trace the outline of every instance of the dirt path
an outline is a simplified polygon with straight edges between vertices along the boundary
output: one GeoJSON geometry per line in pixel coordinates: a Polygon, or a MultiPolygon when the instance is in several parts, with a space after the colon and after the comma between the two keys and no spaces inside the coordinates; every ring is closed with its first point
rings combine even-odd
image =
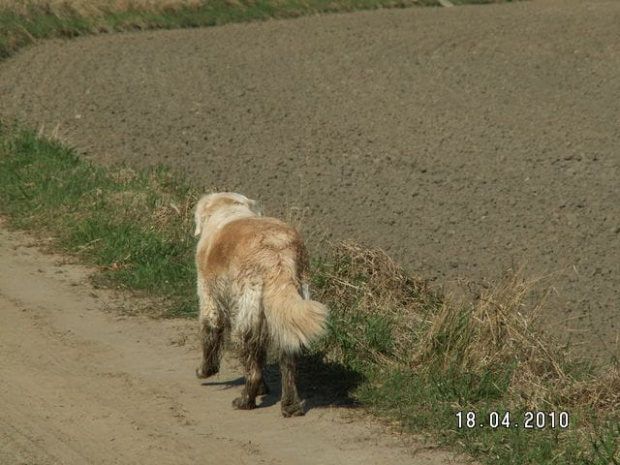
{"type": "Polygon", "coordinates": [[[182,321],[158,321],[140,317],[120,317],[113,309],[122,303],[109,293],[93,289],[86,283],[87,269],[61,263],[61,257],[40,254],[21,233],[10,233],[0,229],[0,465],[195,464],[388,464],[397,463],[420,464],[465,463],[451,460],[450,454],[427,450],[415,443],[404,446],[403,439],[385,434],[368,422],[352,421],[338,409],[313,408],[302,418],[287,420],[281,418],[276,400],[266,397],[268,406],[249,412],[233,411],[230,404],[240,387],[239,372],[227,362],[219,376],[203,385],[193,374],[199,352],[193,347],[194,323],[182,321]]]}
{"type": "Polygon", "coordinates": [[[185,172],[208,188],[230,189],[260,199],[273,214],[292,206],[310,210],[305,222],[313,233],[359,240],[385,248],[418,275],[449,283],[463,277],[478,281],[497,278],[507,269],[527,262],[529,275],[556,273],[548,283],[557,291],[544,320],[563,338],[571,333],[586,354],[614,354],[620,327],[620,129],[620,2],[613,0],[538,0],[513,4],[437,9],[413,9],[367,12],[191,30],[130,34],[48,43],[29,49],[0,66],[0,116],[16,117],[58,133],[99,163],[122,161],[139,167],[164,162],[185,172]]]}

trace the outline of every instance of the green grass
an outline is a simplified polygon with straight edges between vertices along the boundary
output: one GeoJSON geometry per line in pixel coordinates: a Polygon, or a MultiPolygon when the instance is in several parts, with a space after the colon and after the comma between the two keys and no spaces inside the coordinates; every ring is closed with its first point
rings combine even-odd
{"type": "Polygon", "coordinates": [[[53,238],[49,246],[56,250],[79,255],[86,263],[98,267],[97,281],[140,291],[148,294],[169,296],[166,306],[168,315],[195,312],[190,297],[195,289],[195,273],[193,263],[193,241],[190,235],[188,209],[193,197],[191,189],[162,168],[146,173],[136,173],[129,169],[121,169],[112,173],[80,159],[73,150],[67,149],[58,142],[38,138],[34,132],[3,125],[0,129],[2,144],[0,152],[0,212],[11,217],[11,227],[33,230],[53,238]]]}

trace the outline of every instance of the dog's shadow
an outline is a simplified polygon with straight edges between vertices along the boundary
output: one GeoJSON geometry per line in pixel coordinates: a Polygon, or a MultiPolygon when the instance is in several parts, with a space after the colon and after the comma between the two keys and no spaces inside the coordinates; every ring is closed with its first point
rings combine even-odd
{"type": "MultiPolygon", "coordinates": [[[[364,379],[362,374],[341,364],[325,361],[322,354],[312,354],[310,355],[303,355],[298,359],[297,380],[298,391],[306,412],[314,408],[337,407],[349,408],[358,406],[357,401],[351,396],[353,391],[359,386],[364,379]]],[[[272,406],[278,403],[281,397],[281,374],[277,363],[268,363],[263,370],[264,378],[269,388],[269,394],[258,398],[257,403],[259,408],[272,406]]],[[[201,384],[205,386],[221,386],[225,389],[240,388],[245,384],[244,376],[226,381],[206,381],[201,384]]]]}

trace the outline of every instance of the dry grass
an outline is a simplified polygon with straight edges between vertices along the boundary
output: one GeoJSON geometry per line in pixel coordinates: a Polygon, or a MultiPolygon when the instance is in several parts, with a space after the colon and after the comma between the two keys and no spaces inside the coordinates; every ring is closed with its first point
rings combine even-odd
{"type": "MultiPolygon", "coordinates": [[[[605,371],[598,371],[586,362],[570,358],[565,347],[550,337],[536,330],[537,320],[544,311],[545,298],[533,302],[528,298],[541,281],[524,279],[520,271],[489,289],[483,290],[475,304],[457,304],[446,299],[429,288],[428,283],[410,277],[381,249],[364,247],[348,242],[332,245],[330,266],[324,267],[322,278],[318,284],[320,295],[316,298],[331,302],[336,324],[345,326],[351,343],[377,362],[431,376],[439,372],[464,372],[478,380],[500,371],[510,375],[504,398],[507,407],[532,410],[595,410],[601,413],[617,411],[620,407],[620,368],[607,366],[605,371]],[[381,318],[385,325],[374,325],[384,330],[378,337],[385,341],[389,338],[389,344],[373,346],[372,326],[373,318],[381,318]]],[[[333,344],[330,349],[336,358],[343,357],[343,345],[333,344]]]]}
{"type": "Polygon", "coordinates": [[[28,17],[34,11],[44,11],[62,17],[70,12],[84,18],[96,18],[102,16],[107,13],[115,13],[139,10],[154,11],[167,11],[178,8],[195,6],[205,3],[201,0],[0,0],[0,10],[9,10],[23,16],[28,17]]]}
{"type": "MultiPolygon", "coordinates": [[[[341,319],[348,322],[343,334],[356,346],[377,362],[391,365],[406,363],[406,357],[412,345],[412,337],[419,333],[421,325],[425,322],[425,309],[433,306],[434,294],[426,292],[428,283],[405,275],[389,256],[381,249],[363,247],[351,242],[329,243],[329,255],[331,263],[325,268],[318,272],[317,299],[330,303],[333,319],[341,319]],[[398,330],[390,331],[389,347],[380,347],[367,337],[368,329],[368,318],[379,325],[384,320],[389,327],[397,323],[398,330]]],[[[331,346],[332,358],[344,360],[346,348],[331,346]]]]}
{"type": "Polygon", "coordinates": [[[0,59],[8,58],[21,48],[43,39],[58,37],[69,38],[91,34],[116,32],[140,29],[152,29],[195,26],[213,24],[214,20],[207,15],[194,18],[194,14],[204,8],[205,2],[200,0],[26,0],[0,0],[0,59]]]}

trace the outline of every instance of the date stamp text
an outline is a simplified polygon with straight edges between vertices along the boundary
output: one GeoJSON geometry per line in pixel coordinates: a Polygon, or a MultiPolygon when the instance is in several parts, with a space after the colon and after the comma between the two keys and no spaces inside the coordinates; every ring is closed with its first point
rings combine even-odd
{"type": "Polygon", "coordinates": [[[484,414],[480,414],[474,411],[458,411],[456,414],[456,425],[457,429],[481,429],[520,428],[528,430],[553,429],[568,429],[570,425],[570,416],[568,412],[564,411],[557,412],[553,411],[526,411],[519,415],[514,415],[509,411],[499,412],[491,411],[484,414]]]}

